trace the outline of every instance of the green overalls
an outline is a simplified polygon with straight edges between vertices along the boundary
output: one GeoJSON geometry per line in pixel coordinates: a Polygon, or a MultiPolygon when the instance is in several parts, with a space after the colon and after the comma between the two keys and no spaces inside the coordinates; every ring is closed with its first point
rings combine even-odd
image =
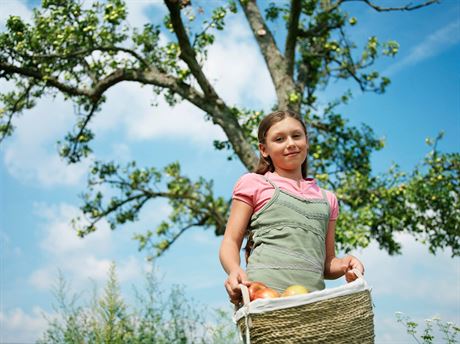
{"type": "Polygon", "coordinates": [[[330,215],[330,208],[324,190],[321,190],[323,199],[304,199],[281,189],[267,178],[266,179],[275,189],[274,195],[264,207],[252,216],[249,229],[254,243],[247,265],[247,273],[249,280],[262,282],[272,289],[282,292],[290,285],[299,284],[304,286],[311,291],[325,289],[323,273],[325,258],[325,241],[330,215]]]}

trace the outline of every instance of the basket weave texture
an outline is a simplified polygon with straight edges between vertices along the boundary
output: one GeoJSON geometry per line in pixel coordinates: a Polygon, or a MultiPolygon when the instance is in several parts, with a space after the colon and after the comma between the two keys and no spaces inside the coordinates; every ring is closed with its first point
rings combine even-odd
{"type": "MultiPolygon", "coordinates": [[[[352,343],[363,344],[374,343],[374,331],[372,302],[369,290],[363,291],[289,308],[275,310],[263,313],[249,315],[252,323],[250,327],[250,338],[251,344],[285,344],[320,343],[335,344],[344,343],[348,344],[352,343]]],[[[236,322],[242,334],[246,333],[245,317],[236,322]]]]}

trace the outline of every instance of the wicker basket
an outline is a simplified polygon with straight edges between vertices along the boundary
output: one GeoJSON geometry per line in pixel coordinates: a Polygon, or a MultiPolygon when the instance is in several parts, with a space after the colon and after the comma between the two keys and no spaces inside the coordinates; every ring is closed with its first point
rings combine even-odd
{"type": "Polygon", "coordinates": [[[244,304],[235,314],[234,318],[246,343],[258,344],[317,343],[325,343],[329,344],[342,343],[348,344],[353,343],[361,344],[374,343],[373,309],[369,287],[360,274],[359,278],[355,281],[339,287],[322,290],[308,294],[276,299],[260,299],[250,302],[247,288],[242,285],[242,289],[244,304]]]}

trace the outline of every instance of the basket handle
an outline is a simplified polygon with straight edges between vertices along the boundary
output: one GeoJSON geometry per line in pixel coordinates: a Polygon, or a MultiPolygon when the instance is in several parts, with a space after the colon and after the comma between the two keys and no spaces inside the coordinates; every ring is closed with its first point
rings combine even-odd
{"type": "Polygon", "coordinates": [[[241,290],[243,300],[243,304],[246,305],[248,305],[250,303],[250,299],[248,287],[247,286],[243,284],[239,284],[239,287],[241,290]]]}
{"type": "MultiPolygon", "coordinates": [[[[245,329],[246,327],[245,336],[245,342],[246,344],[250,344],[251,343],[250,336],[250,329],[252,326],[252,321],[250,317],[249,316],[248,310],[246,309],[245,314],[244,312],[245,322],[245,329]]],[[[243,284],[239,284],[239,287],[241,290],[243,301],[243,307],[247,308],[249,306],[250,300],[249,291],[247,286],[243,284]]]]}
{"type": "Polygon", "coordinates": [[[358,278],[364,280],[363,274],[357,269],[355,268],[353,268],[352,271],[358,278]]]}

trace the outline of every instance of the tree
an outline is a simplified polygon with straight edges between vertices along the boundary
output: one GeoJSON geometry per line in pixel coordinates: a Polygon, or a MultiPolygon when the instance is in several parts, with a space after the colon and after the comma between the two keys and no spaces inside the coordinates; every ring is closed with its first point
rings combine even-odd
{"type": "MultiPolygon", "coordinates": [[[[369,126],[353,127],[337,110],[338,105],[347,103],[351,92],[331,101],[320,111],[315,94],[332,80],[339,79],[357,83],[362,91],[383,93],[391,81],[371,68],[378,57],[396,55],[399,46],[395,41],[383,42],[373,35],[359,54],[357,45],[349,39],[347,27],[357,25],[357,19],[346,12],[347,0],[298,0],[265,3],[262,9],[252,0],[213,2],[212,18],[204,18],[203,9],[187,0],[164,0],[167,12],[163,23],[147,23],[142,30],[130,29],[125,23],[127,12],[122,0],[92,3],[88,8],[78,1],[43,0],[41,9],[34,9],[33,25],[11,15],[0,38],[0,77],[15,83],[15,91],[1,94],[0,130],[1,140],[12,134],[14,118],[34,105],[36,99],[60,93],[75,104],[77,120],[74,128],[60,144],[60,155],[70,163],[77,163],[91,153],[90,143],[94,136],[89,125],[106,100],[105,92],[116,84],[129,81],[149,86],[172,106],[179,102],[189,102],[202,110],[206,118],[223,129],[228,140],[213,142],[216,149],[229,151],[229,159],[239,159],[249,171],[257,164],[255,128],[265,112],[229,105],[221,98],[203,71],[207,50],[214,42],[216,30],[224,30],[226,17],[240,11],[244,13],[271,76],[277,99],[274,109],[290,109],[300,113],[309,125],[310,154],[313,158],[308,169],[324,187],[334,189],[342,204],[337,233],[337,244],[344,250],[367,246],[372,239],[391,254],[400,253],[400,246],[393,235],[404,230],[427,244],[433,254],[437,249],[450,248],[454,257],[460,255],[460,204],[459,200],[460,154],[439,152],[436,145],[442,134],[429,143],[433,149],[411,173],[402,173],[396,165],[380,176],[371,172],[370,155],[384,146],[369,126]],[[285,33],[276,38],[272,33],[273,26],[281,21],[285,22],[285,33]],[[166,43],[160,42],[160,32],[168,38],[166,43]]],[[[89,172],[88,188],[82,197],[82,209],[85,219],[75,219],[74,226],[82,237],[96,230],[99,220],[107,219],[112,228],[137,219],[140,210],[149,201],[156,198],[167,198],[173,212],[154,230],[136,235],[140,248],[160,256],[182,233],[195,226],[214,228],[216,235],[223,235],[230,200],[213,195],[213,182],[203,178],[193,181],[182,172],[179,163],[174,162],[163,168],[139,168],[134,161],[123,167],[116,162],[96,161],[89,172]],[[101,184],[113,188],[118,195],[110,198],[99,192],[101,184]]],[[[396,8],[380,7],[370,0],[356,0],[377,11],[410,11],[434,4],[439,0],[428,0],[396,8]]]]}

